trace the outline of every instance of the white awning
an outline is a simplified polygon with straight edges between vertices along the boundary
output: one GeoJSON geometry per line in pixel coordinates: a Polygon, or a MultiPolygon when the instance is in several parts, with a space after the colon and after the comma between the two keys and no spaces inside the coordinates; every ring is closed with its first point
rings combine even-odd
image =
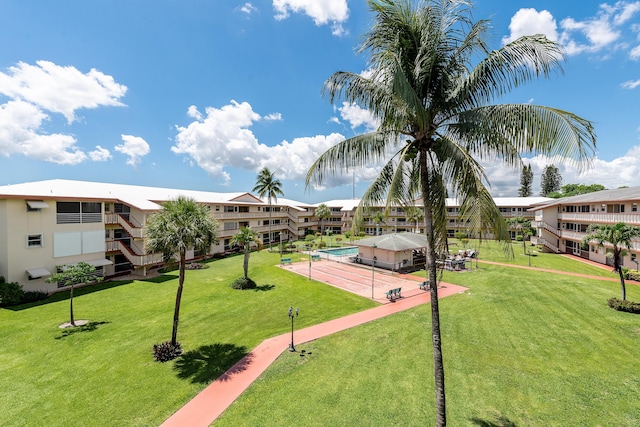
{"type": "Polygon", "coordinates": [[[49,205],[43,201],[29,200],[26,201],[26,202],[28,206],[32,209],[36,209],[49,208],[49,205]]]}
{"type": "Polygon", "coordinates": [[[43,277],[50,276],[52,273],[45,268],[31,268],[33,269],[28,269],[26,270],[29,276],[34,279],[43,277]]]}
{"type": "Polygon", "coordinates": [[[114,263],[113,262],[107,259],[102,258],[102,259],[93,260],[89,261],[86,261],[86,263],[95,267],[105,266],[107,265],[111,265],[114,263]]]}

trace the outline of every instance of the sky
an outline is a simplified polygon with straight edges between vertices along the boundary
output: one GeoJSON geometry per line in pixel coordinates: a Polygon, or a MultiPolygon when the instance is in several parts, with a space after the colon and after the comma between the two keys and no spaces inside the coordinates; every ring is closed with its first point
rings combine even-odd
{"type": "MultiPolygon", "coordinates": [[[[366,72],[367,57],[356,52],[373,19],[365,0],[111,0],[107,2],[31,0],[3,0],[0,4],[0,185],[55,179],[68,179],[222,192],[251,192],[259,170],[266,166],[281,180],[285,198],[307,202],[360,197],[379,169],[377,164],[328,180],[322,188],[304,186],[307,170],[322,152],[342,140],[374,129],[377,123],[365,109],[338,100],[333,104],[322,93],[322,85],[335,71],[366,72]]],[[[566,56],[563,72],[518,88],[497,102],[530,103],[561,108],[593,121],[597,135],[597,154],[588,170],[583,171],[562,159],[524,158],[534,171],[534,196],[540,193],[540,175],[547,164],[558,165],[564,183],[603,184],[607,189],[640,184],[640,1],[544,0],[478,0],[473,3],[473,18],[491,20],[490,48],[497,49],[519,36],[541,33],[563,45],[566,56]]],[[[520,172],[496,163],[484,163],[493,196],[517,196],[520,172]]]]}

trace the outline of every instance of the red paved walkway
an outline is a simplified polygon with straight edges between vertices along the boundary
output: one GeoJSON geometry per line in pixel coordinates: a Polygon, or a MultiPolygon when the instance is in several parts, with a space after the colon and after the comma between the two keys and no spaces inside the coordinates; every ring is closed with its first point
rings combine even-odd
{"type": "MultiPolygon", "coordinates": [[[[288,348],[291,335],[287,333],[264,341],[250,353],[237,363],[163,423],[161,427],[185,427],[208,426],[263,372],[288,348]]],[[[376,297],[386,304],[374,308],[296,331],[295,332],[295,345],[310,341],[402,311],[430,302],[429,292],[418,290],[418,279],[413,276],[388,275],[377,271],[374,278],[376,297]],[[384,295],[384,289],[403,286],[408,289],[402,293],[404,297],[390,304],[384,295]]],[[[322,276],[338,283],[330,261],[323,260],[312,265],[312,279],[323,281],[322,276]]],[[[350,279],[341,279],[347,287],[357,282],[364,280],[365,276],[358,278],[349,275],[362,273],[362,269],[344,264],[339,266],[350,279]],[[354,273],[352,267],[361,270],[354,273]]],[[[465,291],[467,288],[442,282],[437,292],[440,298],[465,291]]],[[[371,296],[371,277],[369,268],[365,289],[371,296]]],[[[295,266],[287,266],[288,269],[295,270],[295,266]]]]}

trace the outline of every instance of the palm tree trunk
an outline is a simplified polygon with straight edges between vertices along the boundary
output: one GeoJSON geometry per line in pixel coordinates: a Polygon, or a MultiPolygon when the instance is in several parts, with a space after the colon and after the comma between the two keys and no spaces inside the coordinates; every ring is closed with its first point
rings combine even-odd
{"type": "Polygon", "coordinates": [[[244,256],[243,268],[244,274],[244,279],[248,279],[248,269],[250,253],[250,248],[248,242],[246,245],[244,256]]]}
{"type": "Polygon", "coordinates": [[[179,282],[177,291],[176,298],[174,313],[172,334],[171,343],[174,347],[177,345],[177,334],[178,328],[181,299],[185,274],[185,267],[186,253],[184,250],[180,250],[179,273],[179,282]]]}
{"type": "Polygon", "coordinates": [[[439,319],[439,304],[437,290],[437,276],[435,242],[433,226],[433,208],[430,197],[430,180],[427,169],[426,148],[421,148],[420,156],[421,180],[422,195],[425,212],[426,256],[426,264],[429,273],[431,309],[432,317],[432,337],[434,364],[434,373],[436,400],[436,426],[441,427],[446,426],[446,414],[445,383],[440,326],[439,319]]]}
{"type": "Polygon", "coordinates": [[[73,282],[70,289],[70,324],[75,327],[76,326],[75,324],[73,308],[73,293],[74,287],[73,282]]]}
{"type": "Polygon", "coordinates": [[[626,300],[626,288],[624,279],[624,275],[622,267],[620,263],[620,255],[616,253],[614,253],[614,269],[618,272],[620,280],[622,295],[622,301],[626,300]]]}
{"type": "MultiPolygon", "coordinates": [[[[271,240],[272,236],[271,229],[272,208],[271,197],[269,197],[269,228],[268,226],[269,234],[269,252],[272,252],[271,240]]],[[[246,277],[246,272],[245,274],[245,279],[246,277]]]]}

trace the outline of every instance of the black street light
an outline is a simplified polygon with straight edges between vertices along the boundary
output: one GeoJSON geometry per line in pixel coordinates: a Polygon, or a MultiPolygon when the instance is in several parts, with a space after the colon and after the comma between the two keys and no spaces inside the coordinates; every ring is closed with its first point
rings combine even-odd
{"type": "Polygon", "coordinates": [[[282,243],[283,233],[281,232],[279,232],[279,236],[280,250],[280,258],[282,258],[283,249],[282,247],[282,243]]]}
{"type": "Polygon", "coordinates": [[[288,316],[291,320],[291,342],[289,347],[289,351],[291,352],[295,352],[296,350],[294,346],[294,320],[299,314],[299,310],[297,307],[294,314],[293,307],[291,306],[288,311],[288,316]]]}

